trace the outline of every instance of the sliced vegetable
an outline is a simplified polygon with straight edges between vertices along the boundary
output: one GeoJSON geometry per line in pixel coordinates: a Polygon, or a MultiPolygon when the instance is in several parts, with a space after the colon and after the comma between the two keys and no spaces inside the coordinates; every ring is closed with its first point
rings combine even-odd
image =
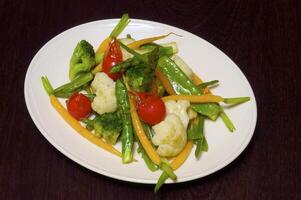
{"type": "Polygon", "coordinates": [[[158,79],[159,79],[162,84],[164,88],[167,92],[168,94],[172,95],[176,94],[169,81],[162,72],[159,68],[156,68],[155,70],[155,74],[158,79]]]}
{"type": "Polygon", "coordinates": [[[153,162],[152,161],[147,154],[143,148],[139,141],[138,142],[138,150],[137,148],[138,153],[140,153],[142,158],[144,161],[149,170],[153,172],[158,170],[159,169],[158,165],[157,165],[153,162]]]}
{"type": "Polygon", "coordinates": [[[132,49],[136,49],[145,44],[150,43],[151,43],[157,40],[162,39],[170,35],[170,34],[174,34],[171,32],[165,35],[158,36],[147,38],[143,38],[145,39],[138,40],[128,45],[128,47],[132,49]]]}
{"type": "MultiPolygon", "coordinates": [[[[176,94],[187,95],[200,95],[201,93],[197,86],[188,78],[185,74],[176,64],[173,60],[165,56],[164,56],[159,59],[158,63],[158,67],[166,77],[167,78],[176,94]]],[[[213,120],[215,120],[218,116],[221,110],[221,109],[218,105],[214,103],[208,103],[210,104],[203,103],[205,104],[192,104],[192,108],[196,111],[203,115],[204,115],[213,120]]]]}
{"type": "MultiPolygon", "coordinates": [[[[188,157],[189,156],[193,146],[193,141],[191,140],[189,140],[186,145],[182,151],[171,163],[171,165],[170,165],[173,170],[177,170],[185,161],[188,157]]],[[[156,193],[165,182],[169,176],[168,175],[166,172],[163,172],[158,180],[154,190],[156,193]]]]}
{"type": "Polygon", "coordinates": [[[191,121],[188,127],[187,131],[187,135],[188,139],[192,140],[196,140],[201,139],[203,138],[204,122],[204,117],[200,116],[199,116],[191,120],[191,121]]]}
{"type": "Polygon", "coordinates": [[[91,81],[92,81],[94,77],[92,73],[87,73],[79,75],[76,79],[75,79],[72,81],[57,88],[53,91],[53,94],[57,97],[67,98],[73,94],[76,91],[80,90],[80,89],[91,81]]]}
{"type": "Polygon", "coordinates": [[[207,141],[205,137],[201,137],[203,138],[196,140],[196,145],[195,156],[198,160],[200,158],[201,154],[203,151],[207,152],[208,150],[208,145],[207,141]]]}
{"type": "Polygon", "coordinates": [[[132,122],[130,111],[129,98],[128,93],[126,87],[122,81],[117,79],[116,84],[116,93],[118,109],[120,110],[120,112],[122,120],[123,127],[122,128],[122,159],[123,163],[128,163],[132,161],[133,157],[133,150],[134,136],[132,122]]]}
{"type": "Polygon", "coordinates": [[[131,115],[132,119],[133,127],[134,127],[135,133],[137,136],[144,149],[149,157],[155,164],[160,165],[161,161],[161,159],[160,157],[153,147],[151,143],[148,139],[145,133],[139,118],[136,110],[135,105],[132,99],[130,98],[129,97],[131,115]]]}
{"type": "Polygon", "coordinates": [[[165,103],[165,101],[174,100],[187,100],[193,103],[214,103],[223,102],[227,104],[235,105],[243,103],[248,101],[251,99],[248,97],[241,97],[227,98],[223,98],[223,97],[210,94],[206,94],[198,96],[194,95],[172,95],[163,97],[162,99],[165,103]]]}
{"type": "Polygon", "coordinates": [[[78,121],[72,116],[67,111],[53,94],[52,95],[53,91],[50,89],[52,88],[49,81],[48,81],[47,77],[42,77],[42,81],[44,86],[46,86],[45,89],[49,95],[51,104],[55,109],[67,123],[83,137],[85,138],[94,144],[111,153],[117,156],[121,157],[121,153],[111,145],[106,143],[102,140],[93,135],[92,133],[83,127],[82,126],[79,121],[78,121]]]}
{"type": "MultiPolygon", "coordinates": [[[[220,117],[222,118],[222,119],[224,123],[230,132],[233,132],[235,129],[235,127],[233,123],[229,117],[227,115],[221,107],[220,117]]],[[[199,76],[197,76],[194,72],[192,75],[192,79],[194,83],[194,84],[199,85],[203,82],[199,76]]],[[[205,92],[211,94],[210,90],[208,90],[205,92]]]]}

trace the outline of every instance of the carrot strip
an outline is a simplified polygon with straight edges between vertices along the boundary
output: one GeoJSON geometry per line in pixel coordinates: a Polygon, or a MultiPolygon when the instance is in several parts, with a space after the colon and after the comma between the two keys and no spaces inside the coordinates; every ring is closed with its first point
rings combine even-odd
{"type": "Polygon", "coordinates": [[[170,35],[170,34],[174,34],[171,32],[165,35],[158,36],[147,38],[146,38],[139,40],[133,42],[128,45],[127,46],[132,49],[136,49],[140,47],[142,45],[153,42],[157,40],[162,39],[170,35]]]}
{"type": "Polygon", "coordinates": [[[94,144],[111,153],[119,157],[121,157],[121,153],[111,145],[106,143],[102,139],[98,138],[85,128],[72,116],[68,113],[68,112],[62,105],[54,95],[50,95],[50,101],[52,105],[55,109],[71,127],[75,130],[82,136],[94,144]]]}
{"type": "Polygon", "coordinates": [[[173,95],[167,96],[160,98],[165,102],[171,100],[189,100],[190,102],[197,103],[203,103],[218,102],[222,102],[224,99],[222,97],[210,94],[207,94],[203,95],[199,95],[201,96],[193,95],[173,95]]]}
{"type": "Polygon", "coordinates": [[[171,162],[171,165],[170,165],[173,170],[177,170],[186,160],[190,154],[191,151],[193,146],[193,141],[191,140],[189,140],[184,148],[181,152],[181,153],[177,155],[175,159],[171,162]]]}
{"type": "Polygon", "coordinates": [[[129,99],[130,105],[130,109],[132,120],[133,125],[135,132],[135,133],[137,136],[144,149],[149,157],[155,164],[160,165],[161,161],[161,159],[160,157],[153,147],[145,133],[143,128],[136,110],[135,107],[133,100],[130,97],[129,99]]]}
{"type": "Polygon", "coordinates": [[[159,79],[162,84],[164,88],[167,92],[167,93],[171,95],[175,95],[176,94],[170,83],[163,73],[162,74],[161,70],[158,68],[155,69],[155,74],[158,79],[159,79]]]}
{"type": "Polygon", "coordinates": [[[99,55],[103,53],[105,53],[106,49],[107,50],[112,39],[113,38],[109,37],[104,40],[102,42],[99,46],[96,52],[97,55],[99,55]]]}

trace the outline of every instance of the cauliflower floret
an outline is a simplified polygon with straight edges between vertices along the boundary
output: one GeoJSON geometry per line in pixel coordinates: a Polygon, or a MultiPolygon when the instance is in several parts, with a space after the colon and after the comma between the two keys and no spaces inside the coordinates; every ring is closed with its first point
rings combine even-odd
{"type": "Polygon", "coordinates": [[[183,59],[182,59],[177,55],[172,56],[171,58],[181,69],[191,80],[193,72],[189,66],[185,63],[183,59]]]}
{"type": "Polygon", "coordinates": [[[101,86],[114,87],[115,89],[115,83],[112,79],[108,77],[108,75],[103,72],[98,72],[100,73],[96,73],[95,77],[91,84],[92,89],[95,91],[97,91],[101,86]]]}
{"type": "Polygon", "coordinates": [[[93,101],[92,104],[92,109],[98,113],[99,114],[109,113],[112,112],[116,111],[117,107],[117,101],[115,91],[115,82],[111,79],[105,73],[101,72],[102,73],[97,73],[91,85],[92,89],[96,92],[96,96],[93,101]]]}
{"type": "Polygon", "coordinates": [[[166,113],[169,114],[175,114],[179,117],[183,124],[185,129],[187,128],[188,124],[190,119],[187,113],[187,110],[190,106],[190,102],[187,100],[178,100],[177,102],[173,100],[171,100],[166,102],[165,101],[166,113]]]}
{"type": "Polygon", "coordinates": [[[162,156],[168,157],[175,156],[182,151],[187,141],[187,137],[186,130],[180,119],[177,115],[173,114],[168,114],[164,120],[158,124],[152,127],[155,133],[152,139],[153,144],[158,145],[157,152],[160,156],[162,156]]]}

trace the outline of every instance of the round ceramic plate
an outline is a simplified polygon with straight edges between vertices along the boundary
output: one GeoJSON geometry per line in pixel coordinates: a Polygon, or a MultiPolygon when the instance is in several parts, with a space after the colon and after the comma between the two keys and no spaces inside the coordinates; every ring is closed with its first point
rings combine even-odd
{"type": "MultiPolygon", "coordinates": [[[[27,108],[34,122],[40,131],[51,144],[66,156],[83,166],[102,175],[126,181],[142,183],[156,183],[161,171],[150,172],[136,152],[135,157],[138,161],[130,164],[122,164],[121,159],[105,151],[86,140],[74,131],[51,106],[49,99],[41,84],[41,76],[47,76],[55,88],[68,81],[69,60],[76,45],[82,39],[89,41],[96,49],[100,42],[109,35],[112,29],[117,23],[118,19],[109,19],[83,24],[70,29],[56,36],[41,48],[30,63],[26,76],[24,89],[27,108]]],[[[183,36],[181,38],[173,35],[157,43],[176,41],[179,48],[179,54],[194,71],[206,81],[218,79],[221,84],[212,91],[224,97],[251,96],[251,101],[238,106],[224,109],[237,127],[235,133],[230,133],[220,119],[214,122],[207,120],[205,126],[205,133],[209,146],[209,151],[203,154],[198,161],[192,152],[187,160],[176,172],[178,177],[177,182],[182,182],[204,177],[224,167],[234,160],[246,147],[251,139],[256,125],[257,113],[255,98],[250,85],[246,78],[235,63],[221,51],[208,42],[197,36],[181,29],[160,23],[144,20],[132,19],[120,37],[130,34],[136,39],[160,35],[173,32],[183,36]]],[[[116,147],[120,149],[120,142],[116,147]]]]}

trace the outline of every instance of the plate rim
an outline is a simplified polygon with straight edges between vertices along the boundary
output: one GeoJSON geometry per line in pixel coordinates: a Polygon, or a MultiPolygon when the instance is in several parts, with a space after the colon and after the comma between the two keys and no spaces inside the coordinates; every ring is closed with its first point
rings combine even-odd
{"type": "MultiPolygon", "coordinates": [[[[35,61],[47,46],[54,42],[58,37],[62,35],[66,32],[71,31],[80,27],[99,23],[116,22],[119,18],[113,18],[111,19],[105,19],[88,22],[71,27],[56,35],[46,42],[35,54],[28,66],[25,77],[24,86],[24,93],[26,106],[31,118],[41,134],[45,137],[47,141],[61,153],[73,161],[89,170],[101,175],[123,181],[131,182],[136,183],[151,184],[155,184],[157,182],[153,180],[148,180],[139,178],[127,177],[111,173],[103,169],[99,169],[90,164],[87,163],[79,157],[71,152],[65,149],[55,142],[45,129],[39,124],[39,120],[34,116],[33,111],[29,103],[29,94],[28,90],[29,80],[29,75],[34,65],[35,61]]],[[[220,170],[228,165],[237,159],[247,147],[253,137],[256,128],[257,120],[257,105],[255,96],[251,84],[248,80],[245,75],[234,61],[227,55],[221,50],[211,43],[206,40],[195,34],[178,27],[163,23],[155,21],[141,19],[131,18],[131,22],[139,23],[144,24],[149,24],[166,28],[178,29],[193,36],[194,37],[202,40],[208,45],[214,47],[214,49],[218,51],[230,61],[234,68],[248,84],[252,97],[254,97],[253,101],[254,105],[254,115],[253,120],[255,121],[251,124],[250,122],[250,129],[249,133],[239,145],[238,149],[221,161],[216,167],[206,170],[206,173],[201,173],[197,175],[193,175],[181,178],[181,180],[176,182],[170,181],[166,182],[167,184],[174,183],[178,183],[190,181],[202,178],[203,177],[208,176],[220,170]]]]}

